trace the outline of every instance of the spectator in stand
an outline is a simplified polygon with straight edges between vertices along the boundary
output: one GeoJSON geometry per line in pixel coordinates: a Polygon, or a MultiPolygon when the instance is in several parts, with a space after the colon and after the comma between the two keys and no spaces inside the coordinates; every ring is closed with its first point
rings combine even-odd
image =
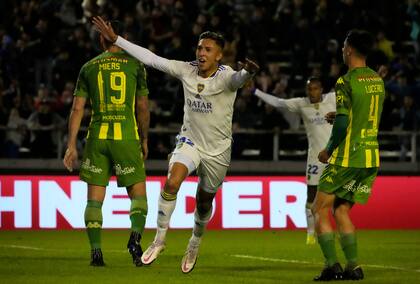
{"type": "Polygon", "coordinates": [[[64,119],[57,114],[52,111],[51,101],[50,103],[47,99],[43,99],[40,103],[37,111],[31,114],[28,120],[28,126],[31,131],[31,151],[33,156],[37,158],[52,158],[56,156],[57,144],[61,138],[57,137],[57,130],[61,129],[61,130],[65,127],[65,123],[64,119]]]}
{"type": "MultiPolygon", "coordinates": [[[[400,110],[400,124],[399,129],[406,131],[416,131],[418,128],[418,123],[420,116],[420,114],[414,102],[414,98],[410,95],[406,95],[403,99],[403,104],[400,110]]],[[[405,161],[406,159],[408,150],[411,148],[410,144],[411,140],[411,136],[400,136],[401,144],[400,161],[405,161]]]]}

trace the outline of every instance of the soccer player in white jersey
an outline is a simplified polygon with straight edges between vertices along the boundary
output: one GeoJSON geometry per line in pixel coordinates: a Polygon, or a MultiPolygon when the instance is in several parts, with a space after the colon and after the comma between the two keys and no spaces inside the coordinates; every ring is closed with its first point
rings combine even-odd
{"type": "Polygon", "coordinates": [[[318,160],[318,154],[320,150],[324,149],[331,133],[332,126],[327,122],[325,118],[327,114],[336,110],[335,103],[335,93],[322,94],[322,83],[317,77],[312,77],[307,80],[306,87],[307,97],[287,99],[282,99],[268,94],[256,89],[254,94],[267,103],[277,108],[283,108],[295,113],[299,113],[303,120],[307,135],[308,141],[307,170],[306,169],[307,192],[306,212],[307,224],[307,244],[316,244],[314,218],[311,210],[312,203],[315,197],[319,180],[325,165],[318,160]]]}
{"type": "Polygon", "coordinates": [[[199,246],[204,230],[212,215],[212,202],[218,189],[223,181],[230,163],[232,136],[232,119],[235,99],[237,90],[259,70],[258,65],[247,59],[240,71],[234,71],[229,66],[219,65],[223,55],[224,40],[222,36],[213,32],[204,32],[200,36],[196,50],[196,61],[186,62],[166,59],[158,56],[146,49],[130,42],[115,34],[112,29],[99,17],[95,17],[92,21],[104,37],[125,50],[144,64],[165,72],[181,80],[183,87],[185,102],[184,107],[184,121],[178,137],[178,142],[169,162],[168,176],[158,203],[157,231],[154,241],[142,256],[142,263],[151,264],[165,248],[165,239],[171,216],[175,208],[177,194],[181,184],[188,175],[197,170],[199,180],[196,197],[196,207],[194,215],[194,229],[181,264],[182,272],[187,273],[191,272],[197,260],[199,246]]]}

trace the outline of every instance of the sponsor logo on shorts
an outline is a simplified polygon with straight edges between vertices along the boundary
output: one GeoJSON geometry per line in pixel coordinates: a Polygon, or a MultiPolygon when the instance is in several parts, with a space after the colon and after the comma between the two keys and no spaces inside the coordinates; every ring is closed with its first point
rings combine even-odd
{"type": "Polygon", "coordinates": [[[115,167],[116,174],[120,176],[123,175],[127,175],[135,172],[135,167],[128,167],[122,168],[120,164],[116,164],[115,167]]]}
{"type": "Polygon", "coordinates": [[[347,183],[347,184],[343,186],[343,188],[349,191],[354,192],[369,193],[371,192],[371,188],[367,185],[359,183],[356,187],[356,180],[351,180],[351,181],[347,183]]]}
{"type": "Polygon", "coordinates": [[[82,162],[81,168],[87,171],[94,173],[102,173],[103,170],[100,168],[92,164],[91,163],[90,159],[87,158],[84,162],[82,162]]]}

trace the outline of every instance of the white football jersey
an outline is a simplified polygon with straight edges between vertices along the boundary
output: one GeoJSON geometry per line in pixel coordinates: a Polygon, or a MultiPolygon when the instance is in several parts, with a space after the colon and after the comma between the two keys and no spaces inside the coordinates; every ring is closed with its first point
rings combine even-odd
{"type": "Polygon", "coordinates": [[[329,93],[324,94],[321,102],[313,104],[307,97],[297,98],[282,100],[285,106],[289,111],[297,113],[301,115],[307,135],[308,141],[308,161],[312,160],[317,161],[318,153],[325,148],[331,134],[332,129],[332,125],[325,120],[325,115],[329,112],[336,112],[336,100],[334,91],[329,93]]]}
{"type": "Polygon", "coordinates": [[[208,155],[213,156],[222,153],[231,146],[232,140],[232,121],[234,105],[237,89],[241,87],[252,75],[243,69],[239,71],[235,71],[228,66],[220,65],[217,71],[211,77],[205,78],[198,75],[198,65],[196,61],[190,62],[171,60],[161,57],[142,47],[134,44],[119,36],[115,44],[124,49],[133,56],[145,64],[169,74],[181,80],[183,86],[185,103],[184,104],[184,116],[183,125],[179,135],[189,138],[198,150],[208,155]]]}
{"type": "Polygon", "coordinates": [[[230,84],[232,79],[232,75],[236,73],[230,66],[221,65],[213,76],[205,78],[198,75],[198,66],[196,61],[190,62],[186,62],[171,60],[167,72],[182,81],[184,96],[184,113],[183,124],[180,132],[180,136],[185,136],[191,139],[191,140],[199,150],[209,155],[216,155],[221,153],[231,146],[232,139],[232,121],[236,91],[230,84]]]}

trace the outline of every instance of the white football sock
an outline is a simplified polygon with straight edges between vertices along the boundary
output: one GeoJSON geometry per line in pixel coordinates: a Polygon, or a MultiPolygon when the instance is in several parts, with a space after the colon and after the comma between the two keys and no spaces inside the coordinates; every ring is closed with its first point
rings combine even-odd
{"type": "Polygon", "coordinates": [[[315,224],[314,217],[311,210],[312,209],[306,208],[306,212],[307,226],[307,233],[310,234],[314,234],[315,230],[315,224]]]}
{"type": "Polygon", "coordinates": [[[191,241],[196,241],[199,243],[200,240],[209,221],[212,215],[212,208],[210,208],[209,212],[206,213],[205,216],[200,216],[200,215],[196,209],[194,213],[194,224],[193,231],[191,239],[191,241]]]}
{"type": "Polygon", "coordinates": [[[176,199],[174,200],[170,200],[170,201],[165,199],[161,196],[159,196],[158,207],[157,229],[155,239],[155,241],[158,241],[163,242],[165,239],[171,217],[176,205],[176,199]]]}

